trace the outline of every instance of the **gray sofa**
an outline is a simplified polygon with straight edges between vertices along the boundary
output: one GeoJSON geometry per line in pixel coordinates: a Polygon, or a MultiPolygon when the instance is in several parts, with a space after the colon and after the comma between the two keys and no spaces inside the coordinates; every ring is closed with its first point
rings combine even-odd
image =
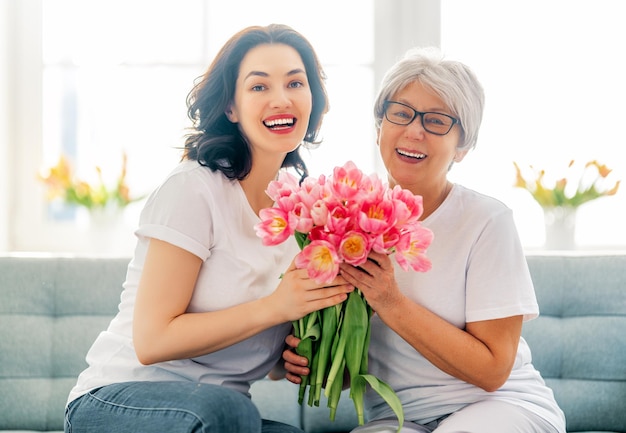
{"type": "MultiPolygon", "coordinates": [[[[85,366],[85,353],[100,330],[104,329],[116,311],[120,293],[128,262],[127,258],[105,258],[34,256],[0,256],[0,431],[62,431],[64,403],[77,375],[85,366]]],[[[626,432],[626,254],[547,254],[527,256],[542,313],[539,318],[526,324],[523,332],[533,351],[535,365],[547,380],[566,415],[569,432],[626,432]]],[[[265,417],[298,425],[310,433],[348,431],[357,424],[351,400],[343,394],[336,421],[330,422],[324,401],[319,408],[297,406],[297,387],[289,382],[262,380],[252,385],[252,397],[265,417]]]]}

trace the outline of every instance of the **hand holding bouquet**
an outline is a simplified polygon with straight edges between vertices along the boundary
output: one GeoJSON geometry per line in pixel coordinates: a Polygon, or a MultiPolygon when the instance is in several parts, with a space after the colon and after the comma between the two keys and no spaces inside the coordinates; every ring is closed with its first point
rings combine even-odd
{"type": "MultiPolygon", "coordinates": [[[[433,238],[432,232],[420,225],[419,218],[423,212],[422,198],[398,186],[391,189],[375,175],[365,176],[350,160],[342,167],[335,167],[332,177],[307,178],[299,185],[295,177],[285,172],[268,186],[267,193],[277,203],[274,207],[260,210],[261,221],[255,228],[265,245],[278,245],[294,235],[301,249],[296,259],[296,267],[307,269],[309,277],[319,282],[331,282],[338,274],[341,262],[359,266],[366,261],[370,251],[394,255],[397,262],[404,270],[429,271],[431,264],[425,253],[433,238]]],[[[350,396],[354,403],[359,423],[364,424],[363,395],[368,384],[390,405],[402,426],[403,418],[402,404],[390,386],[367,372],[371,309],[357,288],[342,304],[311,313],[294,323],[294,334],[301,340],[296,351],[309,359],[310,374],[302,378],[299,395],[299,404],[303,402],[306,389],[309,388],[308,404],[318,406],[323,386],[330,410],[330,420],[334,419],[342,388],[344,371],[347,367],[350,378],[350,396]]]]}

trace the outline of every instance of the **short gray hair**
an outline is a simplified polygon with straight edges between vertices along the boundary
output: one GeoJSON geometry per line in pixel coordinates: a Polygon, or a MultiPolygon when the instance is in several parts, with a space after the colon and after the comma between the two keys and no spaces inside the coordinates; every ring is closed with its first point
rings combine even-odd
{"type": "Polygon", "coordinates": [[[484,92],[482,86],[472,70],[466,65],[460,62],[446,59],[438,48],[432,47],[414,48],[406,52],[403,58],[393,65],[387,72],[382,80],[381,87],[375,101],[374,108],[375,123],[377,130],[381,127],[384,111],[384,102],[411,83],[417,81],[433,90],[451,110],[453,115],[459,119],[462,130],[461,140],[456,148],[463,150],[468,150],[475,147],[482,118],[484,106],[484,92]]]}

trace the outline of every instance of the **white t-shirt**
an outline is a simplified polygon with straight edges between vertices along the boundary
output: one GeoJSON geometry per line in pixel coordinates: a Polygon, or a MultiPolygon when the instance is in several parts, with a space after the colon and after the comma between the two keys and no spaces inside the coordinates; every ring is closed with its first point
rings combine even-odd
{"type": "MultiPolygon", "coordinates": [[[[464,328],[466,323],[522,315],[526,321],[537,317],[539,310],[523,250],[515,226],[511,210],[501,202],[456,184],[442,205],[422,223],[434,232],[434,240],[426,252],[433,264],[429,272],[406,272],[396,265],[396,277],[401,290],[410,298],[459,328],[464,328]]],[[[447,374],[432,364],[374,315],[372,319],[371,342],[369,350],[369,372],[389,384],[403,403],[405,419],[424,424],[451,413],[471,403],[486,399],[500,399],[522,406],[543,417],[550,423],[564,431],[564,416],[554,399],[553,394],[531,363],[531,353],[525,340],[521,337],[513,369],[507,382],[497,391],[490,393],[447,374]]],[[[375,392],[368,390],[365,401],[370,419],[393,418],[395,414],[375,392]]]]}
{"type": "Polygon", "coordinates": [[[203,260],[188,311],[195,312],[218,310],[270,295],[277,287],[281,273],[285,271],[299,249],[293,237],[278,246],[263,246],[253,227],[260,221],[250,206],[239,183],[200,165],[195,161],[185,161],[178,166],[149,198],[142,212],[136,233],[138,240],[134,255],[129,265],[118,313],[107,329],[98,336],[87,355],[88,368],[81,373],[68,398],[68,403],[92,389],[109,384],[130,381],[190,381],[223,385],[247,394],[251,382],[263,378],[281,358],[285,338],[292,328],[290,323],[273,327],[228,348],[196,358],[159,363],[147,366],[141,364],[135,354],[132,338],[132,320],[137,288],[144,264],[150,238],[160,239],[191,252],[203,260]]]}

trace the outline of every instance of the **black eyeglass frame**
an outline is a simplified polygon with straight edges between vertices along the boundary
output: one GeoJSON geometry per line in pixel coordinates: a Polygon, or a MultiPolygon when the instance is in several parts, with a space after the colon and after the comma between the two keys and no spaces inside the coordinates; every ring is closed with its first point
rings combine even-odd
{"type": "Polygon", "coordinates": [[[425,131],[434,135],[442,136],[447,135],[455,124],[459,124],[460,126],[460,121],[456,118],[447,114],[438,112],[421,112],[416,110],[412,107],[406,104],[397,101],[389,100],[385,100],[383,104],[383,112],[385,117],[389,122],[397,125],[406,126],[410,125],[419,115],[421,124],[425,131]],[[424,122],[424,114],[434,114],[444,116],[451,119],[452,123],[450,125],[448,130],[444,133],[434,132],[429,129],[424,122]],[[406,123],[399,123],[390,119],[387,114],[387,109],[390,104],[396,104],[400,105],[409,109],[413,112],[413,117],[406,123]]]}

